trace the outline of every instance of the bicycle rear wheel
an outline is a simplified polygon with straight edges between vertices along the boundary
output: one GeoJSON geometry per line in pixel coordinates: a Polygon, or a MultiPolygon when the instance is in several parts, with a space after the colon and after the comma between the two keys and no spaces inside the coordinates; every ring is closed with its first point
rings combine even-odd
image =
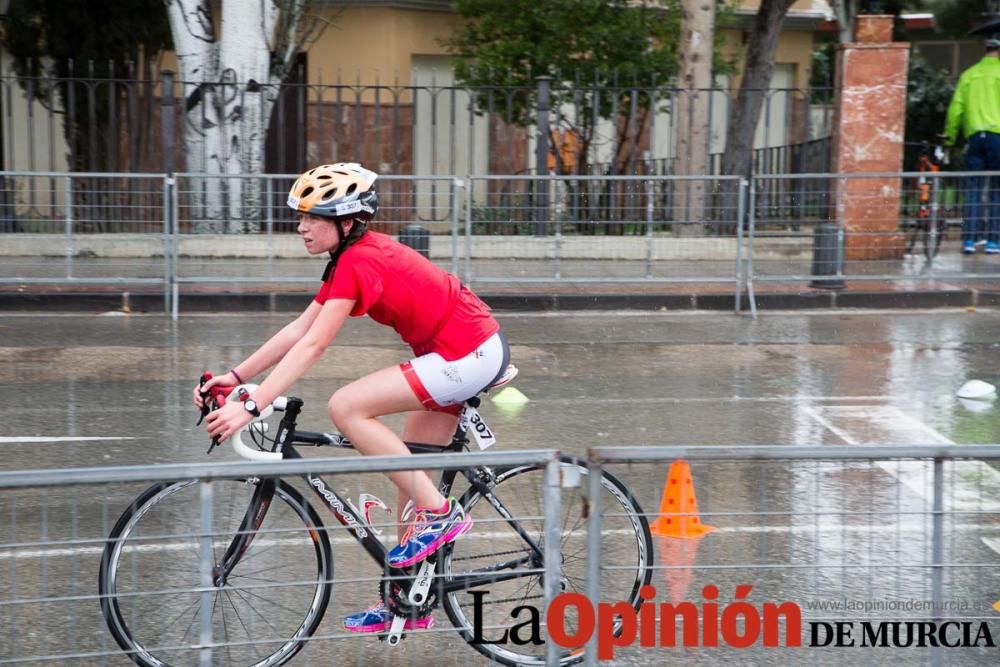
{"type": "Polygon", "coordinates": [[[940,215],[935,215],[927,220],[927,230],[924,242],[925,257],[929,260],[933,260],[936,256],[940,248],[945,231],[944,217],[940,215]]]}
{"type": "MultiPolygon", "coordinates": [[[[216,576],[211,619],[214,664],[272,667],[283,664],[300,651],[321,621],[329,600],[332,576],[332,557],[329,540],[315,511],[294,488],[280,480],[214,480],[211,487],[213,572],[216,576]],[[218,576],[228,557],[233,564],[223,582],[218,576]],[[254,538],[247,543],[236,542],[240,531],[254,538]],[[231,559],[237,544],[246,549],[241,556],[231,559]]],[[[141,494],[123,514],[108,538],[101,562],[99,587],[104,618],[117,642],[133,661],[142,666],[189,665],[199,662],[200,653],[192,647],[201,643],[201,519],[201,481],[191,480],[156,485],[141,494]]]]}
{"type": "MultiPolygon", "coordinates": [[[[453,625],[471,646],[498,663],[515,666],[545,665],[546,644],[491,644],[474,642],[477,626],[485,640],[496,640],[510,627],[528,620],[528,613],[515,611],[524,604],[540,609],[544,606],[543,561],[537,566],[527,562],[534,552],[516,532],[479,492],[472,488],[461,500],[467,511],[474,513],[475,525],[471,532],[452,544],[444,556],[440,570],[445,582],[462,576],[491,572],[511,578],[444,595],[443,605],[453,625]]],[[[605,471],[601,480],[602,552],[601,601],[628,601],[638,609],[640,587],[649,583],[651,576],[652,541],[646,519],[635,498],[619,480],[605,471]]],[[[493,495],[540,548],[544,549],[544,514],[541,493],[546,472],[544,466],[523,466],[497,471],[493,495]]],[[[563,493],[561,508],[561,591],[586,593],[587,506],[580,492],[563,493]]],[[[562,466],[578,470],[582,488],[586,488],[588,470],[577,458],[564,456],[562,466]]],[[[568,665],[582,660],[582,647],[561,650],[560,664],[568,665]]],[[[566,615],[566,631],[573,636],[575,620],[566,615]]]]}
{"type": "Polygon", "coordinates": [[[907,228],[906,232],[904,254],[907,255],[912,255],[918,239],[925,234],[923,221],[918,218],[914,218],[909,224],[905,225],[907,228]]]}

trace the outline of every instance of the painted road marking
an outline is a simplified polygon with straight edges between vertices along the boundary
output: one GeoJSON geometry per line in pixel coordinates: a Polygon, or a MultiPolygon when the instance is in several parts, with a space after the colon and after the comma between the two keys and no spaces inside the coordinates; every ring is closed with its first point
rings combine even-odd
{"type": "MultiPolygon", "coordinates": [[[[1000,538],[995,538],[981,537],[983,543],[992,550],[1000,554],[1000,538]]],[[[1000,604],[1000,602],[997,603],[1000,604]]],[[[1000,611],[1000,609],[997,610],[1000,611]]]]}
{"type": "Polygon", "coordinates": [[[107,441],[136,440],[136,437],[76,437],[66,436],[62,437],[58,436],[9,436],[7,437],[0,437],[0,444],[35,443],[74,442],[95,441],[107,441]]]}
{"type": "MultiPolygon", "coordinates": [[[[849,445],[888,444],[894,445],[927,444],[955,445],[953,441],[923,422],[906,414],[896,407],[888,405],[834,405],[830,406],[806,406],[802,408],[805,413],[849,445]]],[[[1000,512],[1000,471],[979,460],[944,461],[945,489],[944,505],[947,511],[1000,512]]],[[[933,463],[925,461],[882,461],[875,464],[896,478],[906,487],[925,500],[933,497],[933,463]]],[[[983,542],[993,551],[1000,553],[1000,540],[983,538],[983,542]]]]}

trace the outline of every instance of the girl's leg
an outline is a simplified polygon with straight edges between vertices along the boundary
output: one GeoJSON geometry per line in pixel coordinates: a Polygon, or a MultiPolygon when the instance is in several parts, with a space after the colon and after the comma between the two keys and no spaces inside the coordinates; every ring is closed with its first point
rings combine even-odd
{"type": "MultiPolygon", "coordinates": [[[[416,411],[408,413],[403,432],[402,440],[406,442],[417,442],[423,444],[440,444],[443,448],[450,442],[457,425],[457,417],[448,413],[425,411],[416,411]]],[[[398,539],[402,539],[405,529],[402,513],[411,498],[400,488],[397,507],[398,539]]]]}
{"type": "MultiPolygon", "coordinates": [[[[454,433],[457,417],[444,413],[417,410],[408,412],[403,432],[403,440],[431,444],[447,445],[454,433]]],[[[343,622],[345,629],[352,632],[385,632],[391,624],[392,616],[381,602],[372,608],[346,616],[343,622]]],[[[397,506],[398,526],[398,537],[401,542],[406,529],[401,514],[410,497],[401,485],[399,491],[399,502],[397,506]]],[[[424,617],[407,619],[404,629],[408,630],[425,629],[433,626],[433,617],[428,615],[424,617]]],[[[339,428],[353,439],[340,422],[336,422],[339,428]]],[[[339,392],[331,398],[331,406],[337,402],[339,392]]],[[[344,422],[344,417],[339,415],[339,409],[335,410],[331,407],[331,415],[336,413],[344,422]]],[[[430,480],[426,472],[419,473],[430,480]]]]}
{"type": "MultiPolygon", "coordinates": [[[[398,366],[392,366],[363,377],[345,386],[333,394],[328,403],[328,413],[338,428],[349,438],[356,449],[367,455],[408,455],[409,451],[398,436],[377,418],[381,416],[422,410],[422,406],[398,366]]],[[[427,474],[422,471],[399,471],[386,474],[403,495],[413,498],[418,507],[439,508],[446,502],[427,474]]]]}

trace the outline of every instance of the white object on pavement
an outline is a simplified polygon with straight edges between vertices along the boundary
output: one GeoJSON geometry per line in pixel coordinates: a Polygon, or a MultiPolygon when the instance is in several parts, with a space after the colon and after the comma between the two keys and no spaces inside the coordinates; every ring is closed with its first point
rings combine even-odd
{"type": "Polygon", "coordinates": [[[996,387],[989,383],[979,380],[970,380],[963,385],[957,392],[957,396],[961,398],[979,400],[992,400],[996,395],[996,387]]]}

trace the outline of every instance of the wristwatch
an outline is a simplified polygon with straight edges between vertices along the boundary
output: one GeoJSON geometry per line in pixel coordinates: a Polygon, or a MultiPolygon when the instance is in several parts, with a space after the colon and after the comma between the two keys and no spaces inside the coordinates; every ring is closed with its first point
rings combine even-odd
{"type": "Polygon", "coordinates": [[[244,408],[255,417],[259,417],[260,413],[255,400],[251,398],[247,398],[243,403],[244,408]]]}

